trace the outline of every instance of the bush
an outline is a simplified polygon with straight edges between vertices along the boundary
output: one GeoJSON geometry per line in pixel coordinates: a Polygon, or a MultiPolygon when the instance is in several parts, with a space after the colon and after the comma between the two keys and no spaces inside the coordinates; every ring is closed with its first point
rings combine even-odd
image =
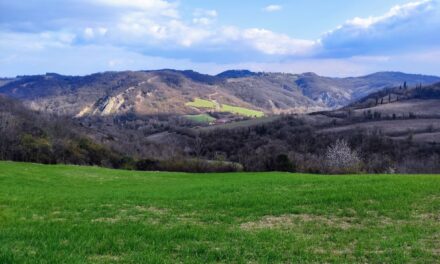
{"type": "Polygon", "coordinates": [[[136,162],[135,166],[136,170],[147,171],[154,171],[159,169],[159,165],[157,161],[146,159],[142,160],[140,160],[136,162]]]}

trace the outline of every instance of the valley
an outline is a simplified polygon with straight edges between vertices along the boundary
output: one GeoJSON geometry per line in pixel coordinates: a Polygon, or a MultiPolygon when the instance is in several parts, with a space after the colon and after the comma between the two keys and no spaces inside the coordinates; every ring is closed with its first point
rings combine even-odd
{"type": "Polygon", "coordinates": [[[205,75],[190,71],[163,70],[159,71],[102,73],[83,77],[53,75],[18,77],[3,84],[0,88],[5,107],[1,108],[2,124],[21,115],[23,122],[1,128],[8,135],[0,143],[4,159],[53,163],[67,163],[97,165],[115,168],[178,171],[270,171],[275,170],[314,173],[328,173],[330,168],[318,160],[324,160],[328,146],[340,139],[346,140],[359,156],[362,172],[382,172],[395,171],[405,173],[424,172],[428,173],[440,171],[440,117],[438,111],[440,96],[438,84],[431,84],[437,77],[396,73],[379,73],[357,78],[328,78],[309,73],[297,75],[274,73],[255,73],[247,71],[229,71],[215,76],[205,75]],[[65,128],[43,124],[67,122],[65,128]],[[329,95],[339,90],[346,94],[341,98],[329,95]],[[68,133],[74,134],[78,141],[68,140],[68,133]],[[281,100],[292,100],[293,104],[283,105],[281,100]],[[324,97],[314,98],[318,90],[324,97]],[[41,154],[32,155],[28,149],[41,154]],[[350,85],[361,85],[354,88],[346,88],[350,85]],[[26,128],[14,133],[21,126],[26,128]],[[370,90],[366,96],[358,97],[370,90]]]}
{"type": "Polygon", "coordinates": [[[440,264],[440,59],[440,0],[330,1],[71,0],[63,1],[45,0],[15,1],[0,0],[0,264],[201,263],[266,264],[277,263],[383,263],[440,264]]]}

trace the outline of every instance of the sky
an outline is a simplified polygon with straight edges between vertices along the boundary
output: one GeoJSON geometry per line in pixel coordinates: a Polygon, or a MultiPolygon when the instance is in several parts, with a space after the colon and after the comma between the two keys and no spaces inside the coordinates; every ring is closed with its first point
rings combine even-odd
{"type": "Polygon", "coordinates": [[[280,0],[276,1],[266,0],[108,0],[0,0],[0,77],[7,77],[55,72],[60,74],[81,75],[104,71],[147,70],[169,68],[184,70],[189,69],[210,74],[215,74],[230,69],[247,69],[255,71],[301,73],[309,72],[338,77],[363,75],[380,71],[398,71],[436,75],[440,75],[440,8],[438,0],[280,0]]]}

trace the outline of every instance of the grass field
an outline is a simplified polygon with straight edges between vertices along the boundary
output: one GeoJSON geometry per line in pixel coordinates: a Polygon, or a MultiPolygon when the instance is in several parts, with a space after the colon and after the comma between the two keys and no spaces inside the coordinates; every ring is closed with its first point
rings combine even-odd
{"type": "Polygon", "coordinates": [[[0,162],[0,263],[231,263],[440,263],[440,176],[418,175],[407,176],[387,175],[324,176],[281,173],[192,174],[122,171],[90,167],[54,166],[0,162]]]}
{"type": "Polygon", "coordinates": [[[197,115],[185,115],[185,119],[186,118],[195,122],[202,123],[209,123],[215,121],[216,119],[207,114],[201,114],[197,115]]]}
{"type": "Polygon", "coordinates": [[[198,108],[205,108],[214,109],[216,108],[216,104],[213,102],[209,100],[199,99],[201,98],[195,98],[193,102],[190,102],[186,103],[186,107],[187,106],[198,108]]]}
{"type": "Polygon", "coordinates": [[[193,102],[190,102],[186,103],[186,107],[187,106],[198,108],[206,108],[214,110],[217,110],[221,112],[226,112],[249,117],[263,117],[264,113],[260,111],[250,109],[241,107],[224,104],[220,105],[219,109],[215,109],[217,108],[217,104],[213,101],[201,99],[199,98],[195,98],[193,102]]]}
{"type": "Polygon", "coordinates": [[[253,110],[245,108],[239,107],[223,104],[221,110],[224,112],[228,112],[244,116],[253,117],[263,117],[264,115],[264,113],[260,111],[253,110]]]}

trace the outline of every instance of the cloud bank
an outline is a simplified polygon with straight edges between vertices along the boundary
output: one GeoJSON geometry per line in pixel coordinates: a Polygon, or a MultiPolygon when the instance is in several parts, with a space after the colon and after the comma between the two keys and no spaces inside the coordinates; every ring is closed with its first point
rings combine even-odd
{"type": "MultiPolygon", "coordinates": [[[[208,72],[235,66],[247,66],[252,69],[277,70],[283,71],[281,65],[285,65],[285,71],[307,71],[316,66],[318,73],[326,72],[331,75],[360,74],[371,69],[401,68],[401,62],[419,58],[427,58],[427,54],[437,54],[440,50],[440,14],[437,0],[422,0],[393,7],[383,15],[362,18],[356,17],[314,39],[303,39],[264,28],[242,28],[232,25],[219,24],[218,19],[221,15],[215,10],[197,8],[193,10],[189,17],[182,14],[181,2],[174,2],[163,0],[65,0],[61,6],[56,0],[39,0],[35,1],[1,1],[0,8],[0,75],[6,76],[21,71],[29,71],[29,65],[40,66],[41,70],[58,71],[59,61],[69,61],[62,56],[71,58],[72,67],[62,67],[68,73],[81,72],[73,64],[79,60],[74,56],[96,55],[83,57],[90,61],[92,71],[119,69],[138,69],[144,64],[153,68],[168,67],[186,67],[208,72]],[[158,66],[151,65],[148,60],[157,62],[158,66]],[[324,70],[325,66],[334,70],[324,70]],[[351,68],[345,70],[343,65],[351,68]]],[[[269,5],[263,9],[269,12],[279,11],[283,8],[278,5],[269,5]]],[[[437,65],[428,60],[427,65],[437,65]]]]}

